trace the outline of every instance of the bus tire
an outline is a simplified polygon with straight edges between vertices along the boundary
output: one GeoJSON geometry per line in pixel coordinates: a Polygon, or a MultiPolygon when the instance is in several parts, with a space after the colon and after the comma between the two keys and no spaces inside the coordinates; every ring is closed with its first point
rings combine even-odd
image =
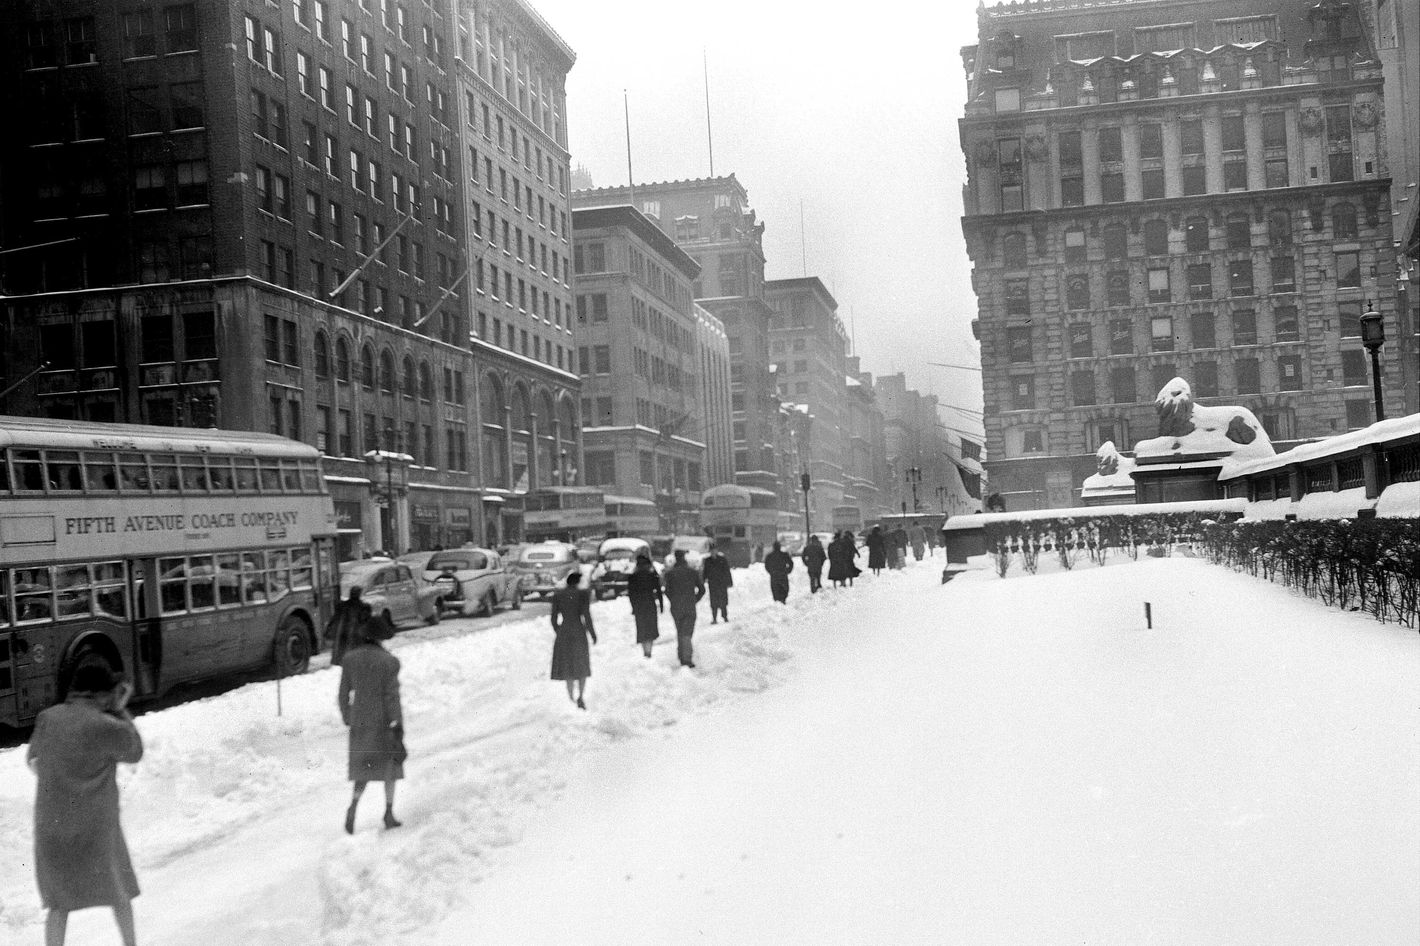
{"type": "Polygon", "coordinates": [[[274,643],[273,664],[281,676],[293,676],[305,673],[309,667],[312,651],[312,630],[303,618],[295,614],[291,614],[284,617],[278,627],[274,643]]]}

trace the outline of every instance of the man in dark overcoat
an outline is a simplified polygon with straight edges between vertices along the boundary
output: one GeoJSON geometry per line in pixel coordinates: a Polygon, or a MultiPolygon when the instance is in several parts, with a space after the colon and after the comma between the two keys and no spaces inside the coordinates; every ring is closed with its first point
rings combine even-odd
{"type": "Polygon", "coordinates": [[[46,946],[63,946],[69,911],[103,905],[112,907],[125,946],[136,946],[132,900],[140,892],[120,824],[119,794],[115,776],[117,763],[137,763],[143,755],[143,743],[126,707],[132,688],[118,680],[106,663],[82,661],[74,672],[67,701],[40,712],[28,746],[27,762],[38,778],[34,815],[36,870],[41,899],[46,909],[46,946]]]}
{"type": "Polygon", "coordinates": [[[779,603],[786,603],[789,590],[789,575],[794,567],[793,557],[781,549],[781,542],[775,541],[770,552],[766,555],[763,564],[770,577],[770,587],[773,600],[779,603]]]}
{"type": "Polygon", "coordinates": [[[810,579],[810,587],[811,593],[817,593],[821,588],[821,580],[822,570],[827,559],[827,554],[817,534],[811,534],[801,556],[810,579]]]}
{"type": "Polygon", "coordinates": [[[712,614],[712,625],[722,619],[727,622],[728,589],[733,586],[731,567],[726,556],[717,548],[712,548],[710,554],[704,558],[702,565],[703,579],[708,592],[712,614]]]}
{"type": "Polygon", "coordinates": [[[692,640],[696,619],[696,606],[705,593],[705,586],[699,572],[687,564],[685,550],[675,550],[674,563],[665,573],[663,580],[666,597],[669,601],[672,617],[677,630],[678,658],[682,666],[694,669],[692,640]]]}
{"type": "Polygon", "coordinates": [[[348,597],[337,603],[327,628],[327,637],[331,638],[332,654],[332,666],[340,666],[346,651],[359,643],[362,626],[371,618],[372,611],[369,605],[362,600],[362,589],[356,585],[350,589],[348,597]]]}

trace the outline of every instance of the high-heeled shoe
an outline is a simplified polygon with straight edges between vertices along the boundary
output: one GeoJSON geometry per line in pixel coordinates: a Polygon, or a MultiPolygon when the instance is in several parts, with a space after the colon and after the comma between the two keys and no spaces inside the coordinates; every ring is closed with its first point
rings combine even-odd
{"type": "Polygon", "coordinates": [[[403,823],[396,819],[391,809],[386,809],[383,818],[383,824],[386,829],[391,829],[400,827],[403,823]]]}
{"type": "Polygon", "coordinates": [[[586,706],[583,698],[579,697],[576,701],[576,704],[579,709],[585,710],[586,706]]]}
{"type": "Polygon", "coordinates": [[[347,834],[353,834],[354,830],[356,814],[356,805],[352,803],[347,810],[344,822],[344,829],[347,834]]]}

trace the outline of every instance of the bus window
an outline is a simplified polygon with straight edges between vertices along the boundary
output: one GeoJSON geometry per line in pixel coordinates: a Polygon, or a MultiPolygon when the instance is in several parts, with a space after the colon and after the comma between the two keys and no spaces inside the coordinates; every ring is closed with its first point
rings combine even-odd
{"type": "Polygon", "coordinates": [[[143,454],[135,454],[125,453],[119,455],[120,485],[123,492],[141,492],[145,493],[149,491],[149,478],[146,460],[143,454]]]}
{"type": "Polygon", "coordinates": [[[187,571],[186,560],[182,558],[165,558],[159,560],[159,575],[161,610],[162,614],[181,613],[187,609],[186,595],[187,571]]]}
{"type": "Polygon", "coordinates": [[[117,479],[115,471],[115,457],[110,453],[83,453],[83,462],[84,477],[86,489],[90,492],[114,492],[117,488],[117,479]]]}
{"type": "Polygon", "coordinates": [[[301,492],[309,494],[314,494],[322,492],[322,481],[319,467],[315,464],[308,461],[300,461],[301,492]]]}
{"type": "Polygon", "coordinates": [[[222,457],[208,457],[207,468],[210,481],[210,486],[213,492],[231,493],[234,487],[230,458],[222,457]]]}
{"type": "Polygon", "coordinates": [[[309,546],[291,550],[292,563],[291,586],[295,591],[313,588],[311,552],[309,546]]]}
{"type": "Polygon", "coordinates": [[[257,491],[257,485],[256,462],[254,458],[238,457],[233,460],[235,471],[236,488],[239,493],[252,493],[257,491]]]}
{"type": "Polygon", "coordinates": [[[264,555],[260,552],[247,552],[242,554],[242,573],[244,596],[247,604],[262,603],[267,600],[264,567],[264,555]]]}
{"type": "Polygon", "coordinates": [[[0,451],[0,493],[9,492],[10,488],[9,470],[4,453],[0,451]]]}
{"type": "Polygon", "coordinates": [[[282,461],[281,468],[281,478],[283,490],[288,493],[297,493],[301,492],[300,472],[296,461],[292,460],[282,461]]]}
{"type": "Polygon", "coordinates": [[[155,492],[164,493],[178,492],[179,482],[176,458],[172,456],[154,455],[151,460],[152,484],[155,492]]]}
{"type": "MultiPolygon", "coordinates": [[[[9,574],[6,570],[0,569],[0,627],[5,627],[9,625],[11,612],[9,590],[9,574]]],[[[0,463],[0,468],[3,468],[3,463],[0,463]]]]}
{"type": "Polygon", "coordinates": [[[212,556],[193,556],[188,559],[187,575],[189,580],[189,592],[190,606],[192,610],[215,608],[216,599],[214,589],[215,574],[212,556]]]}
{"type": "Polygon", "coordinates": [[[237,606],[241,604],[241,582],[240,559],[237,554],[221,554],[216,557],[217,602],[219,606],[237,606]]]}
{"type": "Polygon", "coordinates": [[[16,622],[21,623],[51,620],[53,612],[52,589],[50,576],[48,567],[17,569],[12,572],[16,622]]]}
{"type": "Polygon", "coordinates": [[[89,571],[85,564],[75,566],[63,566],[56,569],[56,615],[58,619],[89,615],[91,601],[89,571]]]}
{"type": "Polygon", "coordinates": [[[99,562],[92,565],[95,612],[102,616],[109,616],[120,619],[126,619],[128,615],[126,588],[124,580],[123,564],[119,562],[99,562]]]}
{"type": "Polygon", "coordinates": [[[40,492],[44,491],[44,478],[39,450],[11,450],[11,460],[15,490],[40,492]]]}
{"type": "Polygon", "coordinates": [[[179,457],[180,476],[183,492],[205,492],[208,488],[208,480],[203,458],[199,456],[179,457]]]}
{"type": "Polygon", "coordinates": [[[268,598],[273,601],[278,600],[290,590],[290,580],[289,569],[290,559],[289,554],[285,549],[268,552],[268,598]]]}
{"type": "Polygon", "coordinates": [[[280,493],[281,487],[279,461],[272,459],[263,459],[260,463],[260,488],[263,493],[280,493]]]}
{"type": "Polygon", "coordinates": [[[61,491],[76,492],[83,490],[80,472],[78,452],[69,451],[46,451],[46,458],[48,483],[51,491],[61,491]]]}

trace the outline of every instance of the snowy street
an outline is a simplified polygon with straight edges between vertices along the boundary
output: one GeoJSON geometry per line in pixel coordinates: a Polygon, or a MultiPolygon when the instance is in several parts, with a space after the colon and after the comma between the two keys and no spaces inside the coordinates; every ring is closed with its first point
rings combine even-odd
{"type": "MultiPolygon", "coordinates": [[[[940,558],[811,598],[798,571],[788,608],[771,604],[764,575],[737,572],[729,627],[698,625],[696,672],[676,669],[668,615],[653,661],[639,657],[625,600],[595,606],[599,634],[584,714],[568,705],[562,686],[546,680],[551,635],[543,614],[428,641],[397,640],[411,757],[397,807],[406,827],[380,831],[378,791],[366,797],[354,839],[339,829],[348,790],[333,671],[285,681],[285,716],[277,720],[272,682],[141,717],[148,757],[120,773],[127,835],[144,892],[135,905],[144,944],[257,944],[1026,943],[1411,943],[1420,924],[1420,814],[1412,802],[1420,776],[1420,637],[1188,558],[1150,560],[1001,580],[983,570],[939,586],[940,558]],[[1143,601],[1153,603],[1154,630],[1143,629],[1143,601]]],[[[9,942],[40,943],[40,914],[29,855],[33,785],[20,748],[0,753],[0,837],[13,854],[0,869],[0,928],[9,942]]],[[[71,944],[113,943],[111,918],[94,910],[72,917],[71,944]]]]}

